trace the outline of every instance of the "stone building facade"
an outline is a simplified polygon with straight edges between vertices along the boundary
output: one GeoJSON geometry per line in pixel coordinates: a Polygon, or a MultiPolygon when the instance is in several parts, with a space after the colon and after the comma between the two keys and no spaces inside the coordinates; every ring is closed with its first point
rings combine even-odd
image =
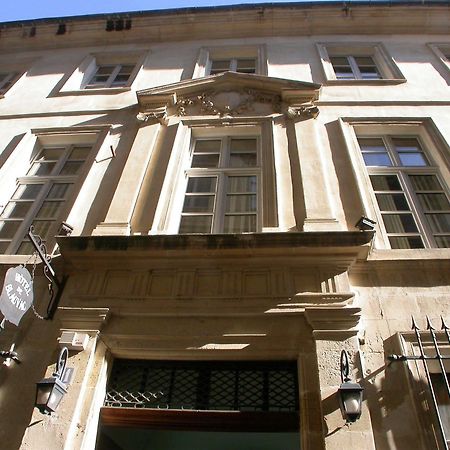
{"type": "Polygon", "coordinates": [[[450,437],[449,403],[441,370],[448,371],[449,340],[439,323],[450,320],[450,208],[449,199],[450,171],[450,15],[447,4],[317,3],[250,5],[52,19],[0,24],[0,183],[0,238],[2,278],[8,268],[22,264],[34,273],[34,304],[17,327],[8,322],[0,333],[0,348],[7,351],[12,343],[20,361],[0,366],[0,441],[3,449],[106,449],[187,448],[336,449],[445,449],[438,418],[450,437]],[[60,346],[69,345],[68,366],[75,369],[68,390],[56,412],[45,417],[34,407],[36,382],[53,372],[60,346]],[[364,388],[361,419],[346,426],[338,405],[341,350],[349,351],[351,378],[364,388]],[[26,235],[30,225],[45,241],[57,278],[65,280],[52,321],[44,319],[49,302],[48,281],[26,235]],[[419,357],[418,332],[426,356],[436,355],[432,337],[436,337],[443,361],[414,359],[392,361],[389,356],[419,357]],[[355,225],[363,216],[376,223],[364,230],[355,225]],[[433,383],[440,415],[435,412],[429,381],[433,383]],[[437,329],[435,334],[426,331],[426,317],[437,329]],[[70,224],[71,234],[65,236],[60,224],[70,224]],[[411,330],[412,315],[421,331],[411,330]]]}

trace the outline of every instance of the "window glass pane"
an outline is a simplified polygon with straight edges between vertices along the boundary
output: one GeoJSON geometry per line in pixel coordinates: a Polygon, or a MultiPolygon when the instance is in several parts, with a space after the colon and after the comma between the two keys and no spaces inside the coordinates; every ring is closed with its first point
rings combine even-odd
{"type": "Polygon", "coordinates": [[[127,84],[130,77],[134,69],[134,65],[125,65],[123,66],[122,66],[119,72],[115,77],[112,83],[113,86],[123,86],[127,84]]]}
{"type": "Polygon", "coordinates": [[[429,164],[428,163],[423,154],[417,153],[399,153],[399,157],[402,165],[405,166],[426,166],[429,164]]]}
{"type": "Polygon", "coordinates": [[[67,161],[61,169],[60,174],[61,175],[74,175],[78,173],[84,162],[80,161],[67,161]]]}
{"type": "Polygon", "coordinates": [[[335,75],[337,79],[354,79],[356,78],[352,71],[353,70],[349,67],[336,67],[334,68],[335,72],[335,75]]]}
{"type": "Polygon", "coordinates": [[[230,70],[230,60],[213,60],[211,66],[210,74],[215,74],[223,72],[230,70]]]}
{"type": "Polygon", "coordinates": [[[257,176],[233,176],[228,178],[227,182],[228,180],[227,191],[229,193],[236,193],[255,192],[256,194],[257,188],[257,176]]]}
{"type": "Polygon", "coordinates": [[[365,152],[387,152],[386,147],[382,138],[358,138],[358,142],[362,151],[365,152]]]}
{"type": "Polygon", "coordinates": [[[97,70],[96,75],[111,75],[114,70],[117,67],[113,65],[101,65],[103,66],[99,66],[97,70]]]}
{"type": "Polygon", "coordinates": [[[232,153],[230,156],[230,167],[236,168],[237,167],[255,167],[257,164],[257,157],[256,153],[232,153]]]}
{"type": "Polygon", "coordinates": [[[369,56],[355,56],[355,60],[359,67],[360,66],[375,66],[375,64],[373,58],[369,56]]]}
{"type": "Polygon", "coordinates": [[[180,226],[179,233],[183,234],[184,233],[211,233],[212,216],[207,215],[197,216],[182,216],[180,226]]]}
{"type": "Polygon", "coordinates": [[[37,159],[36,157],[36,161],[56,161],[60,158],[63,153],[65,149],[63,148],[44,148],[39,154],[37,159]]]}
{"type": "Polygon", "coordinates": [[[32,200],[36,199],[36,198],[40,191],[43,185],[41,184],[28,184],[26,185],[20,185],[12,197],[14,199],[28,199],[32,200]]]}
{"type": "Polygon", "coordinates": [[[194,154],[193,156],[192,163],[192,167],[195,168],[211,168],[218,167],[219,159],[219,154],[199,154],[201,155],[194,154]]]}
{"type": "Polygon", "coordinates": [[[439,211],[450,210],[450,205],[448,200],[445,194],[438,193],[440,194],[417,194],[420,204],[425,211],[434,211],[432,210],[439,211]]]}
{"type": "Polygon", "coordinates": [[[397,151],[400,152],[422,152],[422,150],[418,140],[414,137],[392,137],[392,140],[394,144],[397,151]]]}
{"type": "Polygon", "coordinates": [[[392,141],[394,144],[396,150],[399,154],[400,161],[403,166],[424,166],[429,165],[422,151],[419,141],[415,138],[409,138],[393,137],[392,141]]]}
{"type": "Polygon", "coordinates": [[[450,248],[450,236],[435,236],[435,240],[438,247],[441,248],[450,248]]]}
{"type": "Polygon", "coordinates": [[[0,221],[0,238],[5,239],[9,239],[13,237],[21,223],[23,222],[19,221],[0,221]]]}
{"type": "Polygon", "coordinates": [[[51,174],[56,164],[55,162],[37,162],[33,164],[32,165],[27,174],[29,176],[45,176],[51,174]]]}
{"type": "Polygon", "coordinates": [[[367,80],[381,79],[381,77],[376,67],[365,67],[360,69],[361,74],[361,78],[367,80]]]}
{"type": "Polygon", "coordinates": [[[256,211],[256,195],[227,195],[226,208],[226,212],[232,212],[230,213],[239,212],[252,212],[256,211]]]}
{"type": "Polygon", "coordinates": [[[25,216],[28,212],[33,203],[31,202],[9,202],[5,208],[2,214],[2,217],[7,218],[24,218],[25,216]]]}
{"type": "Polygon", "coordinates": [[[47,241],[51,237],[51,228],[54,223],[54,221],[46,220],[34,220],[33,223],[34,229],[34,233],[39,235],[44,241],[47,241]]]}
{"type": "Polygon", "coordinates": [[[194,152],[197,153],[202,153],[206,152],[207,153],[219,153],[221,148],[221,140],[197,140],[195,143],[195,147],[194,152]]]}
{"type": "Polygon", "coordinates": [[[46,198],[49,199],[59,199],[66,198],[69,192],[69,188],[73,185],[69,184],[61,183],[55,183],[51,188],[47,194],[46,198]]]}
{"type": "Polygon", "coordinates": [[[418,232],[418,230],[412,214],[384,214],[383,219],[387,233],[413,233],[418,232]]]}
{"type": "Polygon", "coordinates": [[[433,232],[439,232],[443,233],[450,232],[450,214],[426,214],[426,217],[431,228],[433,232]]]}
{"type": "Polygon", "coordinates": [[[240,139],[232,138],[230,144],[230,148],[232,152],[256,152],[256,139],[240,139]]]}
{"type": "Polygon", "coordinates": [[[392,166],[392,163],[388,154],[386,153],[363,153],[363,158],[366,166],[392,166]]]}
{"type": "Polygon", "coordinates": [[[227,233],[256,232],[256,215],[226,215],[224,221],[224,232],[227,233]]]}
{"type": "Polygon", "coordinates": [[[409,178],[415,190],[418,191],[437,190],[441,191],[442,188],[436,176],[432,175],[409,175],[409,178]]]}
{"type": "Polygon", "coordinates": [[[47,218],[56,219],[59,213],[59,212],[64,204],[64,202],[58,201],[59,202],[51,201],[44,201],[36,216],[38,218],[47,218]]]}
{"type": "Polygon", "coordinates": [[[237,67],[236,71],[242,73],[255,73],[256,71],[256,60],[254,59],[238,59],[237,62],[237,67]]]}
{"type": "Polygon", "coordinates": [[[214,193],[216,189],[216,185],[217,179],[216,177],[190,177],[188,181],[187,189],[186,193],[214,193]]]}
{"type": "Polygon", "coordinates": [[[27,241],[23,241],[20,245],[16,253],[19,254],[25,255],[30,254],[32,254],[35,250],[31,242],[27,241]]]}
{"type": "Polygon", "coordinates": [[[5,253],[7,248],[9,245],[10,241],[0,241],[0,254],[4,254],[5,253]]]}
{"type": "Polygon", "coordinates": [[[391,191],[402,190],[400,183],[396,175],[371,175],[370,178],[374,191],[391,191]]]}
{"type": "Polygon", "coordinates": [[[349,65],[347,57],[343,56],[334,56],[330,58],[330,59],[333,65],[349,65]]]}
{"type": "Polygon", "coordinates": [[[213,212],[215,196],[211,195],[207,196],[199,195],[193,196],[187,196],[184,201],[183,212],[213,212]]]}
{"type": "Polygon", "coordinates": [[[396,249],[407,249],[424,248],[424,246],[422,240],[419,236],[415,237],[389,237],[390,245],[391,243],[391,248],[396,249]]]}
{"type": "Polygon", "coordinates": [[[376,196],[380,210],[385,211],[406,211],[410,210],[409,206],[405,197],[404,194],[376,194],[376,196]]]}
{"type": "Polygon", "coordinates": [[[91,150],[91,147],[73,147],[70,154],[69,159],[70,160],[85,160],[88,156],[91,150]]]}

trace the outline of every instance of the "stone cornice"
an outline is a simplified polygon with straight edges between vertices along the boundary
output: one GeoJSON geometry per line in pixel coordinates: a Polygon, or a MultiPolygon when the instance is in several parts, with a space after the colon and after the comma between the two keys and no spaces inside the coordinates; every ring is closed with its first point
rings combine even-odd
{"type": "Polygon", "coordinates": [[[373,236],[373,232],[293,232],[289,233],[272,233],[212,235],[168,235],[146,236],[98,236],[56,237],[67,271],[72,267],[85,270],[94,265],[98,267],[122,267],[126,260],[127,267],[138,267],[142,264],[157,266],[175,260],[188,261],[203,260],[207,258],[224,259],[244,256],[249,257],[266,258],[272,261],[278,259],[301,258],[304,263],[308,261],[317,265],[330,263],[346,269],[358,259],[367,257],[368,245],[373,236]]]}
{"type": "Polygon", "coordinates": [[[341,2],[331,3],[310,2],[293,4],[242,5],[234,6],[123,13],[94,16],[34,20],[0,24],[1,34],[0,51],[9,52],[22,48],[27,50],[53,48],[64,48],[83,45],[107,45],[123,44],[125,38],[128,43],[146,41],[154,43],[162,42],[207,39],[283,36],[301,36],[341,34],[388,34],[411,34],[411,29],[416,34],[448,34],[450,11],[448,6],[430,2],[424,5],[410,4],[377,4],[351,3],[344,8],[341,2]],[[120,31],[105,31],[106,20],[115,18],[132,19],[131,29],[120,31]],[[58,26],[62,22],[66,23],[67,33],[60,35],[55,34],[58,26]],[[35,32],[26,33],[35,26],[35,32]]]}

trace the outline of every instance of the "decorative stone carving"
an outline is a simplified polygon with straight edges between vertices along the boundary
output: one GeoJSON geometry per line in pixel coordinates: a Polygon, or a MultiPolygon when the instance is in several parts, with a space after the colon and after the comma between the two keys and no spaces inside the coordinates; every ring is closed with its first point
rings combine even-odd
{"type": "Polygon", "coordinates": [[[142,122],[155,121],[159,122],[160,124],[165,125],[167,124],[167,108],[165,107],[160,107],[162,108],[156,108],[151,110],[147,110],[145,107],[144,112],[139,112],[136,117],[136,119],[142,122]]]}
{"type": "Polygon", "coordinates": [[[181,98],[175,103],[176,111],[176,115],[183,116],[189,115],[188,108],[199,108],[201,113],[213,115],[218,115],[221,117],[232,117],[244,113],[252,112],[256,110],[258,104],[263,105],[269,105],[271,112],[279,113],[281,110],[281,95],[259,91],[252,89],[241,89],[239,90],[215,91],[208,91],[198,95],[181,98]]]}
{"type": "Polygon", "coordinates": [[[286,114],[289,119],[294,119],[298,118],[305,119],[316,118],[319,113],[319,108],[312,103],[306,103],[306,104],[295,106],[289,106],[287,109],[286,114]]]}

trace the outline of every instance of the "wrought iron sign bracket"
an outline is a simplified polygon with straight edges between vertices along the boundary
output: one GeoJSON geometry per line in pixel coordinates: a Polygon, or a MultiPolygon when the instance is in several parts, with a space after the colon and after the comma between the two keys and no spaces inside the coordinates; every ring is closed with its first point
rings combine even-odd
{"type": "Polygon", "coordinates": [[[35,227],[31,226],[28,232],[28,236],[31,242],[42,262],[44,266],[43,269],[44,274],[49,281],[49,286],[50,300],[47,309],[47,315],[43,318],[46,320],[52,320],[56,311],[68,277],[64,275],[61,280],[57,277],[54,269],[51,265],[51,256],[47,254],[47,249],[41,237],[33,233],[35,227]],[[55,284],[57,289],[55,294],[53,288],[53,284],[55,284]]]}

